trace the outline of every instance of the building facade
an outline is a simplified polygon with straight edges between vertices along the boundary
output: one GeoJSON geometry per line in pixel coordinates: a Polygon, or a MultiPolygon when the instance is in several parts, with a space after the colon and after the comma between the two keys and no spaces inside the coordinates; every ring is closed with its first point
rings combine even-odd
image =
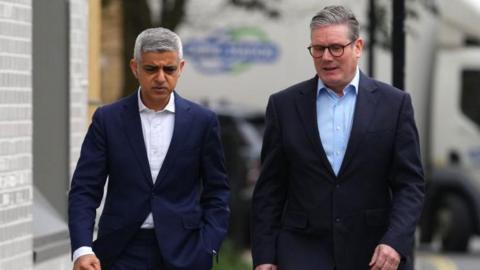
{"type": "Polygon", "coordinates": [[[67,226],[67,196],[70,177],[79,155],[81,143],[87,127],[88,98],[89,6],[91,2],[101,2],[89,0],[0,0],[0,269],[39,269],[43,265],[43,269],[70,269],[72,264],[62,266],[46,265],[49,261],[69,256],[69,242],[67,226]]]}
{"type": "Polygon", "coordinates": [[[32,55],[31,50],[32,40],[31,35],[32,23],[31,0],[2,1],[0,3],[0,269],[29,269],[32,265],[32,245],[33,241],[32,218],[32,126],[32,75],[31,71],[32,55]]]}

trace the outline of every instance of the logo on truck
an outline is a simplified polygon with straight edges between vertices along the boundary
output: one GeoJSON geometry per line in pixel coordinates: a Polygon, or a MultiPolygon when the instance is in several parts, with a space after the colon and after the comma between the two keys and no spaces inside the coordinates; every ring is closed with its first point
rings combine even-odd
{"type": "Polygon", "coordinates": [[[205,74],[240,73],[246,70],[253,65],[258,64],[266,64],[275,62],[278,58],[279,52],[278,46],[269,40],[266,34],[258,28],[244,27],[239,28],[220,29],[203,38],[191,39],[184,44],[184,52],[185,58],[189,59],[198,71],[205,74]]]}

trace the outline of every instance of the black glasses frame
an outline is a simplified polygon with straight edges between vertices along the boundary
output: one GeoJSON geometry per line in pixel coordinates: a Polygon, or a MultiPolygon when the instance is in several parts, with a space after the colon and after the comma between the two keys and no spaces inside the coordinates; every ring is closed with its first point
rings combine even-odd
{"type": "Polygon", "coordinates": [[[325,49],[328,49],[329,52],[332,56],[337,57],[341,57],[344,53],[345,47],[349,46],[350,45],[357,40],[353,40],[345,45],[335,44],[328,46],[312,45],[307,47],[307,49],[312,57],[317,58],[323,57],[324,53],[325,53],[325,49]],[[316,57],[315,53],[311,50],[315,48],[315,49],[320,52],[316,57]],[[336,50],[337,49],[341,50],[339,52],[335,52],[336,50]]]}

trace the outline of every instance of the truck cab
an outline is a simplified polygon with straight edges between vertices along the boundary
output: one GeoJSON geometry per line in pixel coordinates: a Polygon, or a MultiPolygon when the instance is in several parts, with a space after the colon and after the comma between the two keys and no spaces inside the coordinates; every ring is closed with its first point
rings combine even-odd
{"type": "Polygon", "coordinates": [[[426,165],[427,173],[427,194],[424,212],[421,222],[421,242],[426,243],[433,241],[441,244],[442,249],[448,251],[467,251],[470,237],[480,233],[480,69],[480,47],[473,46],[454,50],[439,50],[437,54],[431,101],[431,120],[428,134],[431,139],[426,141],[429,145],[427,149],[428,160],[426,165]]]}

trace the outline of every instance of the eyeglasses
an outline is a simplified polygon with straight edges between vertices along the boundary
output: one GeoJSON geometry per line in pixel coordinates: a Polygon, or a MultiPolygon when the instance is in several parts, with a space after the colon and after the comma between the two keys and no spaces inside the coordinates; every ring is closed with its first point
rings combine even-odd
{"type": "Polygon", "coordinates": [[[329,45],[331,46],[312,45],[308,47],[307,48],[312,57],[316,58],[320,58],[324,55],[325,49],[328,49],[331,55],[335,57],[339,57],[343,55],[344,51],[344,48],[356,41],[354,40],[344,45],[337,44],[329,45]]]}

